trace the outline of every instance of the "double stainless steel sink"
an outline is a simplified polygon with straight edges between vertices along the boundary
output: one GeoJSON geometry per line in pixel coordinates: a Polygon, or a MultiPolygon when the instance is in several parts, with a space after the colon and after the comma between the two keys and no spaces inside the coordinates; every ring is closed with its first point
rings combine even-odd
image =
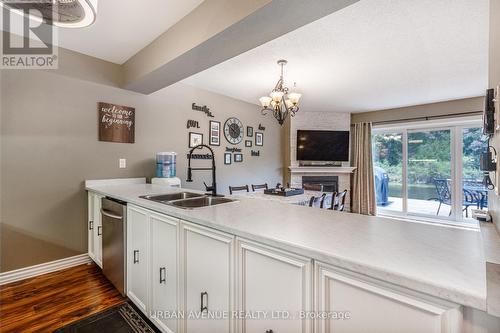
{"type": "Polygon", "coordinates": [[[151,195],[139,196],[141,198],[176,207],[185,209],[189,209],[205,207],[212,206],[220,204],[227,203],[235,201],[235,200],[223,197],[214,197],[196,193],[188,192],[180,192],[176,193],[166,194],[151,195]]]}

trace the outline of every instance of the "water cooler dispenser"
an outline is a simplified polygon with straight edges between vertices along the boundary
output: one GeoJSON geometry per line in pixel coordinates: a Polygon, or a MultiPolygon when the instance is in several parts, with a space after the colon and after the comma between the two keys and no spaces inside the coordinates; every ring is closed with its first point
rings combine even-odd
{"type": "Polygon", "coordinates": [[[181,184],[180,178],[176,177],[176,152],[160,152],[156,154],[156,177],[151,180],[152,184],[167,185],[171,187],[175,187],[180,188],[181,184]]]}

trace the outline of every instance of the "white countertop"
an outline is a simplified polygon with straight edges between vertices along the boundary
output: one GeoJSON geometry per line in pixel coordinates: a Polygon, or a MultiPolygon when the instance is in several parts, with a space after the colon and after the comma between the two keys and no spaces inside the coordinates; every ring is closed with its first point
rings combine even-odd
{"type": "Polygon", "coordinates": [[[160,185],[142,184],[120,185],[87,185],[87,190],[92,191],[172,216],[273,246],[398,285],[450,301],[482,310],[486,310],[486,284],[485,259],[480,231],[476,231],[411,222],[310,208],[269,200],[246,199],[241,197],[235,202],[209,207],[186,210],[139,198],[142,195],[175,192],[180,190],[169,190],[160,185]]]}

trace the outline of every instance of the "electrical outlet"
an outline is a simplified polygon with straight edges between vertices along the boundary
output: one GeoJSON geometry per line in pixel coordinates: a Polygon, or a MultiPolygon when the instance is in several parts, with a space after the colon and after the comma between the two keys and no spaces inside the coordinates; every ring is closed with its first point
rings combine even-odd
{"type": "Polygon", "coordinates": [[[119,168],[126,168],[126,159],[120,158],[119,161],[119,168]]]}

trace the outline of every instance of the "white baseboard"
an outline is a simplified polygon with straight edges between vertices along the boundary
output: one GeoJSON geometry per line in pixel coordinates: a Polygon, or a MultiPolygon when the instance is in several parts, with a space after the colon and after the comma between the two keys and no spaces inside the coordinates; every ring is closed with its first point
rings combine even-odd
{"type": "Polygon", "coordinates": [[[79,265],[84,264],[91,262],[91,260],[88,254],[82,254],[50,262],[40,264],[11,271],[0,273],[0,285],[2,285],[18,281],[29,278],[48,273],[79,265]]]}

